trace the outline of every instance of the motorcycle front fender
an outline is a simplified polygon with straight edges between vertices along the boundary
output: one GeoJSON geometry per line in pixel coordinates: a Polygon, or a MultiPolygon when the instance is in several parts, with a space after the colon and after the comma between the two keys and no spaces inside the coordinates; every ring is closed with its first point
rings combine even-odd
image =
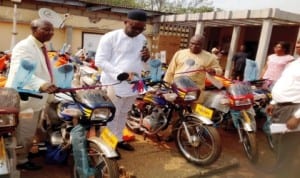
{"type": "Polygon", "coordinates": [[[95,144],[102,150],[104,155],[108,158],[114,158],[119,156],[115,149],[114,149],[105,143],[103,139],[94,136],[94,137],[87,138],[89,139],[87,140],[95,144]]]}
{"type": "Polygon", "coordinates": [[[193,117],[198,119],[202,122],[204,123],[202,124],[209,125],[213,125],[213,121],[205,117],[192,113],[190,114],[188,114],[184,117],[193,117]]]}
{"type": "Polygon", "coordinates": [[[256,132],[256,126],[255,113],[252,107],[246,110],[241,110],[241,116],[244,117],[243,122],[243,126],[244,130],[245,130],[249,132],[256,132]]]}

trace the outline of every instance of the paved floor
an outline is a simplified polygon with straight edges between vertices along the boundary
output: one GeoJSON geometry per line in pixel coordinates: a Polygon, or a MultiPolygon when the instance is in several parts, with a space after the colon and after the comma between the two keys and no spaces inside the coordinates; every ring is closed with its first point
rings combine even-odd
{"type": "MultiPolygon", "coordinates": [[[[242,145],[238,141],[238,134],[234,131],[225,131],[221,129],[220,131],[222,140],[223,150],[220,159],[210,166],[202,167],[194,165],[186,161],[179,153],[175,147],[173,142],[164,143],[164,142],[157,143],[149,139],[144,140],[142,136],[136,135],[136,140],[131,144],[135,147],[136,151],[132,152],[120,151],[122,159],[118,161],[119,165],[124,167],[127,172],[132,174],[138,178],[196,178],[200,177],[223,178],[273,178],[276,176],[264,172],[260,170],[263,163],[257,166],[255,166],[248,161],[243,150],[242,145]]],[[[44,163],[44,159],[40,157],[34,160],[44,165],[42,170],[34,172],[21,172],[21,178],[67,178],[71,177],[71,167],[68,165],[48,165],[44,163]]],[[[263,156],[270,150],[266,145],[264,134],[258,133],[258,138],[260,154],[263,156]]]]}
{"type": "Polygon", "coordinates": [[[132,153],[123,151],[121,153],[124,159],[120,160],[120,165],[124,165],[128,171],[132,171],[136,177],[141,178],[195,178],[200,177],[227,178],[251,178],[257,177],[272,178],[273,176],[260,171],[247,160],[243,151],[242,145],[238,142],[236,132],[222,132],[221,137],[223,140],[223,151],[220,158],[213,164],[209,166],[201,167],[187,162],[179,153],[175,147],[174,143],[161,143],[153,142],[150,140],[144,140],[140,137],[132,144],[136,147],[137,151],[132,153]],[[132,160],[129,163],[128,159],[132,160]]]}

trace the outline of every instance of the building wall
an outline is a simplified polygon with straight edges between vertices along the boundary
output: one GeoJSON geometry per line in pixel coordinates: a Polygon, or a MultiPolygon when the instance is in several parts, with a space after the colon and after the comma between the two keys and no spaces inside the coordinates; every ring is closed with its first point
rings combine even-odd
{"type": "MultiPolygon", "coordinates": [[[[100,21],[96,22],[91,22],[88,17],[74,15],[70,14],[70,16],[66,19],[64,27],[60,29],[55,29],[54,35],[51,42],[55,50],[58,50],[62,48],[63,44],[67,42],[68,36],[67,32],[67,28],[71,28],[71,34],[68,35],[71,36],[71,41],[69,41],[71,48],[71,53],[75,52],[82,47],[82,33],[85,32],[100,34],[103,34],[107,32],[115,29],[124,28],[124,22],[121,20],[100,19],[100,21]]],[[[5,7],[0,6],[0,38],[2,42],[0,45],[0,51],[5,51],[10,49],[12,36],[12,31],[13,27],[12,24],[13,12],[13,8],[5,7]]],[[[21,9],[17,8],[17,29],[16,42],[17,42],[27,37],[31,33],[30,28],[30,22],[34,19],[39,18],[38,11],[34,10],[21,9]]],[[[146,24],[146,30],[144,33],[150,41],[151,40],[152,28],[151,24],[146,24]]],[[[64,14],[58,14],[63,18],[64,14]]],[[[148,43],[151,45],[151,42],[148,43]]]]}
{"type": "Polygon", "coordinates": [[[297,36],[299,28],[295,26],[275,26],[273,29],[271,37],[270,46],[269,44],[268,54],[274,53],[273,52],[273,48],[278,41],[285,41],[289,43],[290,45],[290,54],[293,54],[297,36]]]}
{"type": "MultiPolygon", "coordinates": [[[[12,24],[7,22],[0,22],[0,26],[1,26],[0,30],[0,34],[2,43],[0,43],[0,51],[3,51],[10,50],[12,35],[12,24]]],[[[55,29],[54,34],[55,34],[50,43],[52,43],[55,50],[56,49],[60,49],[65,41],[65,30],[63,29],[55,29]]],[[[17,28],[16,43],[25,38],[31,33],[30,25],[28,24],[17,24],[17,28]]]]}
{"type": "MultiPolygon", "coordinates": [[[[232,27],[207,27],[204,32],[207,37],[207,44],[205,49],[209,51],[214,47],[218,47],[226,53],[221,57],[220,62],[221,67],[224,69],[226,65],[227,61],[227,52],[229,48],[230,43],[232,34],[232,27]]],[[[273,29],[268,50],[268,55],[273,53],[273,48],[278,41],[285,41],[289,42],[291,47],[290,50],[290,54],[293,54],[294,49],[297,36],[298,32],[298,26],[274,26],[273,29]]],[[[239,39],[236,51],[240,45],[244,44],[248,47],[248,51],[250,54],[249,58],[255,60],[258,45],[261,33],[261,26],[246,26],[241,28],[239,39]]]]}

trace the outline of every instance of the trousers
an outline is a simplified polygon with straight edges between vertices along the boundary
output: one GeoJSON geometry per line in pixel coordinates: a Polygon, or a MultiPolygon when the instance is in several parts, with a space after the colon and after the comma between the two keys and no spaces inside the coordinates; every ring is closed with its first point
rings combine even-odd
{"type": "Polygon", "coordinates": [[[20,113],[19,119],[19,123],[17,127],[16,132],[17,144],[23,148],[17,150],[17,163],[20,164],[27,162],[30,149],[32,145],[33,138],[36,132],[38,122],[41,112],[42,111],[34,111],[28,109],[20,113]]]}
{"type": "Polygon", "coordinates": [[[115,106],[116,107],[116,111],[115,116],[113,120],[107,124],[108,128],[116,135],[119,141],[122,141],[123,139],[123,129],[124,129],[126,124],[126,120],[128,116],[128,112],[129,112],[131,108],[134,103],[137,96],[120,97],[116,95],[115,90],[114,92],[113,86],[109,86],[105,89],[107,90],[107,94],[110,99],[115,106]]]}
{"type": "MultiPolygon", "coordinates": [[[[278,134],[275,134],[272,136],[274,141],[277,152],[279,155],[279,165],[277,171],[276,177],[280,178],[289,177],[293,178],[294,177],[298,177],[300,172],[299,169],[298,157],[300,153],[300,133],[298,132],[290,132],[282,135],[278,134]]],[[[289,105],[291,104],[280,104],[275,106],[274,110],[273,108],[272,118],[272,122],[275,123],[286,123],[287,121],[299,107],[299,105],[297,104],[289,105]]]]}

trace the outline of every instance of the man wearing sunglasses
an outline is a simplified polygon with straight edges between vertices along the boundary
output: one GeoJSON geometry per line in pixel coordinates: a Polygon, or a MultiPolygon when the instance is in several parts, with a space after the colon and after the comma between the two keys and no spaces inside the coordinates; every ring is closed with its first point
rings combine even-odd
{"type": "Polygon", "coordinates": [[[128,78],[127,80],[132,80],[132,76],[140,76],[143,68],[143,62],[146,62],[150,56],[148,48],[146,46],[146,37],[141,33],[145,30],[147,17],[146,13],[142,10],[130,10],[124,23],[125,27],[122,29],[118,29],[107,33],[100,39],[95,58],[95,64],[102,70],[101,79],[102,84],[107,86],[107,92],[108,96],[112,101],[116,108],[115,118],[110,122],[108,124],[109,129],[116,135],[119,141],[117,147],[128,151],[132,151],[135,149],[128,143],[122,140],[123,135],[122,132],[125,126],[127,114],[135,100],[138,93],[132,89],[131,84],[126,81],[120,82],[119,74],[123,74],[125,73],[128,78]]]}

